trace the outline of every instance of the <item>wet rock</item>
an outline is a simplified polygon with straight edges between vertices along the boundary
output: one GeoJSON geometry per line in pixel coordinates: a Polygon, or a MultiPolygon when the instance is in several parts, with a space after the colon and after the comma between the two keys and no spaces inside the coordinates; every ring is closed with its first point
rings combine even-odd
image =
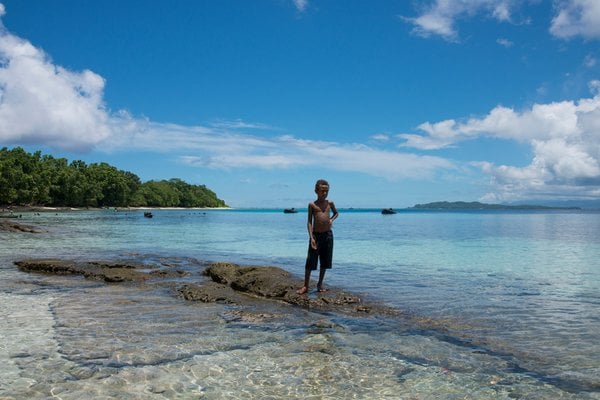
{"type": "Polygon", "coordinates": [[[228,303],[238,303],[242,300],[238,294],[231,288],[222,284],[214,282],[209,282],[203,285],[187,284],[177,290],[185,300],[192,301],[199,301],[207,303],[215,302],[228,303]]]}
{"type": "Polygon", "coordinates": [[[263,297],[283,297],[290,291],[294,290],[294,282],[290,273],[277,267],[268,266],[254,267],[241,267],[234,264],[224,263],[215,263],[208,267],[205,272],[213,281],[228,285],[236,291],[245,292],[263,297]]]}
{"type": "Polygon", "coordinates": [[[35,233],[42,233],[46,231],[41,228],[26,224],[18,223],[11,220],[0,220],[0,231],[11,232],[35,233]]]}
{"type": "Polygon", "coordinates": [[[15,264],[23,271],[61,275],[81,275],[87,278],[92,279],[102,280],[106,282],[139,282],[154,278],[161,277],[161,278],[177,276],[184,274],[182,271],[172,270],[163,271],[159,266],[132,263],[118,262],[94,261],[77,261],[53,259],[16,260],[15,264]]]}
{"type": "Polygon", "coordinates": [[[236,264],[225,263],[219,262],[221,263],[215,263],[209,266],[204,272],[204,274],[210,277],[212,281],[226,285],[230,285],[239,275],[239,268],[236,264]]]}
{"type": "Polygon", "coordinates": [[[398,313],[391,308],[373,303],[365,304],[360,296],[333,287],[325,293],[311,291],[306,294],[296,294],[296,289],[302,285],[301,279],[280,268],[272,266],[241,266],[229,263],[214,263],[205,268],[204,275],[211,278],[205,282],[189,283],[178,287],[177,279],[187,273],[163,262],[147,263],[119,261],[84,261],[53,259],[29,259],[15,262],[19,269],[26,272],[63,275],[79,275],[92,279],[113,283],[143,283],[149,281],[154,285],[160,285],[173,288],[184,300],[208,303],[214,302],[255,307],[264,301],[281,302],[317,311],[338,312],[356,315],[388,315],[398,313]]]}
{"type": "MultiPolygon", "coordinates": [[[[336,289],[314,295],[295,293],[300,284],[299,280],[283,269],[271,266],[240,266],[229,263],[214,263],[205,270],[204,274],[208,276],[216,283],[223,286],[214,286],[203,290],[210,290],[211,296],[202,294],[202,285],[193,289],[198,293],[196,296],[203,301],[212,297],[218,297],[211,291],[216,290],[222,290],[222,297],[226,298],[233,303],[240,303],[235,299],[225,291],[228,289],[255,297],[283,301],[293,305],[327,311],[338,311],[363,314],[372,312],[373,307],[363,305],[359,296],[336,289]]],[[[193,295],[183,296],[188,299],[195,299],[193,295]]]]}

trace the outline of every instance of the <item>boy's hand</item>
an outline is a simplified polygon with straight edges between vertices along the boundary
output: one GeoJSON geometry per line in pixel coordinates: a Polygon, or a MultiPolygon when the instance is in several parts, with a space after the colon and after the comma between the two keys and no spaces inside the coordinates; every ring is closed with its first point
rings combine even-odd
{"type": "Polygon", "coordinates": [[[314,238],[311,238],[310,240],[310,244],[313,249],[316,250],[317,250],[317,246],[316,242],[314,238]]]}

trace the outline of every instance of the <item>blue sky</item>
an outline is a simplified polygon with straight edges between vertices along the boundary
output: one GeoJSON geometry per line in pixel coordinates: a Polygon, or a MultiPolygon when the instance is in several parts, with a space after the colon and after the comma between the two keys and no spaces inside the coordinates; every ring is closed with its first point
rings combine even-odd
{"type": "Polygon", "coordinates": [[[205,184],[233,207],[301,207],[314,198],[314,182],[321,177],[331,181],[330,197],[338,207],[404,207],[436,200],[502,202],[600,198],[600,2],[596,0],[443,0],[431,1],[243,0],[157,2],[142,0],[95,1],[0,0],[0,146],[18,146],[88,163],[104,161],[138,175],[142,180],[180,178],[194,184],[205,184]]]}

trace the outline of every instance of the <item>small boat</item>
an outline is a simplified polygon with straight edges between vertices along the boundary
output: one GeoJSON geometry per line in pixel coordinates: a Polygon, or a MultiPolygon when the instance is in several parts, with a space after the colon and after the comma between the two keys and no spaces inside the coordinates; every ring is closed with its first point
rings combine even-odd
{"type": "Polygon", "coordinates": [[[294,208],[285,208],[283,212],[287,214],[291,214],[299,212],[294,208]]]}
{"type": "Polygon", "coordinates": [[[152,212],[144,212],[144,217],[148,218],[152,218],[153,216],[152,212]]]}
{"type": "Polygon", "coordinates": [[[382,209],[381,213],[385,215],[387,215],[396,214],[397,212],[392,208],[384,208],[386,209],[382,209]]]}

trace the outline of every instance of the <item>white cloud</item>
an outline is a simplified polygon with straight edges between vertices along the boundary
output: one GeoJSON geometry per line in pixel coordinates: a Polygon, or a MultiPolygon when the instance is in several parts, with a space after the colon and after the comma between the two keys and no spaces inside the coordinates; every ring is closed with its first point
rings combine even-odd
{"type": "Polygon", "coordinates": [[[304,12],[308,6],[308,0],[293,0],[294,5],[297,9],[300,12],[304,12]]]}
{"type": "Polygon", "coordinates": [[[555,36],[566,39],[572,38],[576,36],[581,36],[588,39],[600,39],[600,1],[596,0],[562,0],[557,2],[556,8],[557,12],[551,23],[550,32],[555,36]]]}
{"type": "Polygon", "coordinates": [[[583,64],[585,67],[592,68],[597,65],[597,60],[593,55],[589,54],[584,58],[583,64]]]}
{"type": "Polygon", "coordinates": [[[225,170],[248,168],[270,169],[281,168],[300,168],[318,164],[324,168],[341,171],[358,172],[394,180],[406,178],[427,177],[434,175],[437,170],[442,169],[454,168],[453,163],[438,157],[422,156],[394,151],[379,150],[363,145],[298,139],[290,136],[282,136],[274,138],[264,138],[227,132],[218,132],[204,129],[151,123],[144,131],[138,130],[129,143],[120,143],[120,146],[142,146],[145,150],[162,151],[178,151],[187,154],[180,157],[182,162],[193,166],[225,170]]]}
{"type": "MultiPolygon", "coordinates": [[[[493,195],[504,200],[513,199],[517,196],[537,196],[546,195],[561,196],[569,192],[581,196],[592,196],[600,191],[600,94],[596,93],[594,97],[582,99],[576,102],[566,101],[547,104],[535,104],[529,109],[520,112],[504,107],[496,107],[482,118],[471,118],[464,122],[449,120],[433,123],[427,122],[418,126],[424,135],[410,134],[397,135],[404,140],[403,146],[429,150],[455,146],[458,142],[484,136],[527,143],[531,146],[533,158],[530,164],[524,167],[518,167],[503,165],[498,166],[485,162],[477,164],[492,177],[496,191],[493,195]]],[[[595,88],[598,83],[591,82],[590,87],[595,88]]]]}
{"type": "Polygon", "coordinates": [[[514,43],[511,41],[505,38],[498,38],[496,42],[500,45],[504,47],[508,48],[512,47],[514,43]]]}
{"type": "Polygon", "coordinates": [[[371,136],[371,139],[378,142],[387,142],[390,140],[390,136],[386,133],[379,133],[371,136]]]}
{"type": "Polygon", "coordinates": [[[422,156],[406,153],[374,149],[362,144],[343,144],[332,142],[322,142],[303,140],[292,138],[286,138],[286,144],[312,163],[318,162],[319,164],[336,170],[354,172],[365,173],[370,175],[383,177],[392,180],[407,178],[428,177],[433,175],[437,170],[454,168],[453,163],[440,157],[422,156]]]}
{"type": "Polygon", "coordinates": [[[188,126],[159,123],[134,118],[124,112],[112,117],[113,130],[120,134],[96,146],[102,151],[117,151],[121,149],[133,149],[174,154],[180,154],[179,158],[182,163],[197,167],[228,170],[253,168],[264,169],[284,169],[308,167],[317,164],[325,168],[333,170],[362,173],[394,180],[406,178],[432,177],[437,171],[456,168],[453,163],[440,157],[418,155],[402,152],[376,149],[362,144],[307,140],[287,135],[274,137],[261,137],[235,131],[238,125],[244,128],[248,125],[237,120],[232,123],[222,122],[218,127],[188,126]]]}
{"type": "MultiPolygon", "coordinates": [[[[567,101],[547,104],[535,104],[528,110],[518,112],[510,108],[499,106],[490,111],[488,115],[482,118],[472,118],[464,122],[460,122],[452,119],[434,123],[426,122],[417,127],[426,135],[408,134],[397,135],[406,142],[402,146],[429,150],[442,148],[454,145],[461,141],[477,138],[479,136],[488,136],[525,142],[529,142],[536,139],[544,139],[558,137],[576,136],[580,134],[579,119],[584,108],[585,100],[581,100],[581,104],[578,105],[571,101],[567,101]]],[[[600,96],[593,99],[600,101],[600,96]]]]}
{"type": "MultiPolygon", "coordinates": [[[[460,1],[446,0],[435,0],[416,17],[403,17],[404,20],[414,25],[413,33],[426,37],[436,35],[450,41],[456,41],[459,36],[456,24],[459,19],[481,15],[495,19],[500,22],[510,22],[515,8],[519,6],[520,1],[510,0],[464,0],[460,1]]],[[[549,30],[551,34],[559,38],[568,39],[579,36],[588,39],[600,39],[600,0],[555,0],[555,15],[551,21],[549,30]]],[[[501,39],[497,42],[504,46],[511,42],[501,39]]]]}
{"type": "Polygon", "coordinates": [[[70,149],[86,150],[110,136],[109,117],[102,100],[104,85],[103,78],[89,70],[78,72],[69,71],[59,66],[54,65],[46,54],[29,43],[5,31],[0,31],[0,140],[9,143],[35,143],[70,149]]]}
{"type": "Polygon", "coordinates": [[[512,0],[464,0],[460,1],[446,0],[435,0],[430,6],[426,8],[422,14],[416,17],[402,17],[402,19],[414,25],[413,33],[426,37],[433,35],[438,35],[449,41],[455,41],[458,37],[458,32],[455,27],[456,20],[465,16],[472,16],[481,13],[498,21],[505,22],[511,20],[511,11],[514,1],[512,0]]]}
{"type": "Polygon", "coordinates": [[[510,21],[511,15],[510,5],[508,1],[496,1],[492,6],[492,16],[499,21],[510,21]]]}
{"type": "Polygon", "coordinates": [[[266,124],[260,123],[251,123],[238,119],[232,121],[220,120],[213,122],[210,125],[217,128],[228,129],[256,129],[269,130],[273,130],[274,128],[266,124]]]}

